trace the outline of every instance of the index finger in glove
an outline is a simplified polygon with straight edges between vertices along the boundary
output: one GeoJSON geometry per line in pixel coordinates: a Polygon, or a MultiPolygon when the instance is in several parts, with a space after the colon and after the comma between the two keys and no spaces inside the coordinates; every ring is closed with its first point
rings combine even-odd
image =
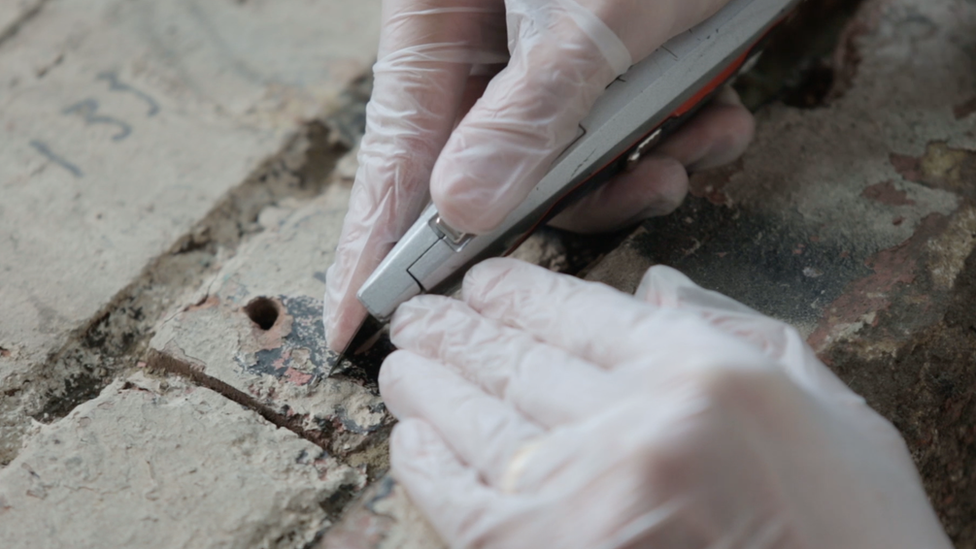
{"type": "Polygon", "coordinates": [[[489,485],[497,486],[504,475],[506,464],[522,445],[542,434],[543,429],[526,418],[510,405],[488,394],[447,366],[406,351],[397,351],[385,360],[379,375],[380,391],[389,410],[397,419],[412,418],[424,420],[435,428],[464,462],[478,471],[489,485]]]}
{"type": "Polygon", "coordinates": [[[464,281],[463,290],[464,300],[483,316],[527,332],[544,343],[563,349],[605,369],[623,373],[635,372],[643,382],[653,384],[695,370],[733,369],[765,369],[771,366],[751,345],[713,327],[696,315],[671,309],[653,307],[605,285],[554,273],[539,267],[511,259],[494,259],[483,262],[470,270],[464,281]]]}
{"type": "Polygon", "coordinates": [[[613,32],[592,13],[571,0],[541,1],[524,0],[507,2],[511,59],[507,67],[491,81],[484,94],[456,128],[438,160],[431,178],[431,194],[440,214],[449,225],[464,232],[479,234],[495,228],[543,176],[553,160],[577,135],[579,123],[608,84],[631,64],[630,54],[613,32]]]}
{"type": "Polygon", "coordinates": [[[452,134],[432,174],[431,193],[440,214],[449,225],[464,232],[480,234],[494,229],[521,202],[544,175],[554,159],[578,136],[579,124],[608,85],[635,61],[640,61],[672,37],[710,16],[728,0],[635,2],[615,2],[603,0],[514,0],[507,2],[511,59],[510,65],[491,82],[484,95],[452,134]]]}
{"type": "Polygon", "coordinates": [[[344,350],[367,313],[356,297],[356,292],[420,213],[429,200],[428,183],[434,164],[455,123],[473,65],[501,62],[507,57],[504,50],[503,5],[499,2],[466,1],[460,2],[441,2],[445,6],[437,9],[435,2],[388,0],[384,3],[384,20],[379,59],[374,68],[375,80],[372,98],[367,107],[367,128],[360,147],[358,171],[334,262],[327,274],[324,321],[330,348],[344,350]]]}
{"type": "Polygon", "coordinates": [[[529,334],[483,317],[462,302],[439,296],[420,296],[400,306],[391,322],[391,340],[397,347],[450,366],[491,395],[511,404],[533,421],[547,428],[582,420],[594,410],[607,408],[629,390],[599,367],[561,349],[544,344],[529,334]]]}

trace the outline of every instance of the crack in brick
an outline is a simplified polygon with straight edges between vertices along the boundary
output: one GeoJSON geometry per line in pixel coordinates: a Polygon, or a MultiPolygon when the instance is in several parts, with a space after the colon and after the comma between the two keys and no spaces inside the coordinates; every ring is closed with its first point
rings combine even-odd
{"type": "Polygon", "coordinates": [[[289,416],[275,412],[262,405],[252,396],[220,380],[204,373],[192,364],[152,349],[147,352],[145,361],[150,369],[163,371],[181,376],[200,386],[207,388],[255,412],[277,427],[286,429],[307,440],[327,451],[330,447],[331,439],[331,434],[321,431],[314,431],[306,430],[302,425],[305,420],[305,416],[293,415],[289,416]]]}

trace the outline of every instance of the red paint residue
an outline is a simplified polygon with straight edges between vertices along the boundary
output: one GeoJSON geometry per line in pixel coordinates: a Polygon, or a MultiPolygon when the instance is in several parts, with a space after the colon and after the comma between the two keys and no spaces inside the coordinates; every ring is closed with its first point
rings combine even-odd
{"type": "Polygon", "coordinates": [[[272,367],[276,370],[280,370],[286,368],[286,363],[290,358],[290,350],[283,350],[281,356],[272,363],[272,367]]]}
{"type": "Polygon", "coordinates": [[[312,374],[304,373],[289,367],[283,376],[286,378],[292,383],[300,386],[308,383],[312,380],[313,376],[312,374]]]}
{"type": "MultiPolygon", "coordinates": [[[[865,315],[873,312],[878,313],[887,310],[891,305],[890,294],[895,290],[913,283],[924,258],[924,247],[932,237],[942,233],[948,224],[948,218],[940,214],[931,214],[923,219],[912,237],[895,247],[879,252],[864,263],[873,270],[873,274],[849,284],[844,293],[827,307],[817,328],[808,339],[809,344],[818,352],[823,351],[837,327],[851,324],[861,321],[865,315]]],[[[877,317],[873,324],[878,322],[877,317]]]]}
{"type": "Polygon", "coordinates": [[[891,180],[866,187],[860,196],[888,206],[907,206],[914,205],[916,202],[908,198],[907,192],[896,189],[891,180]]]}
{"type": "Polygon", "coordinates": [[[922,163],[921,159],[914,157],[892,153],[889,157],[890,162],[895,169],[905,180],[918,183],[922,182],[923,178],[922,163]]]}

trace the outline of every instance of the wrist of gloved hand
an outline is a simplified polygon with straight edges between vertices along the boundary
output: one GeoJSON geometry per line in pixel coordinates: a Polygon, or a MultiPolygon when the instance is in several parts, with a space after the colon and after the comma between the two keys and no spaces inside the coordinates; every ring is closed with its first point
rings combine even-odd
{"type": "Polygon", "coordinates": [[[820,363],[795,330],[720,295],[699,288],[677,272],[660,266],[650,270],[635,297],[511,260],[492,260],[475,267],[464,281],[463,302],[428,295],[402,305],[392,322],[392,339],[402,349],[384,363],[379,384],[388,407],[401,421],[391,440],[392,471],[451,547],[515,548],[549,546],[565,548],[828,547],[949,547],[898,432],[820,363]]]}

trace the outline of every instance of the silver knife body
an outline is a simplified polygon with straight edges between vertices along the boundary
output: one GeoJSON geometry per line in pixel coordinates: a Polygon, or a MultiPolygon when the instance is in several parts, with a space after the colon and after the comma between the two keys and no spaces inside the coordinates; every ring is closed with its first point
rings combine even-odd
{"type": "Polygon", "coordinates": [[[558,206],[600,184],[612,174],[636,162],[669,132],[669,123],[678,123],[692,103],[701,98],[710,86],[755,51],[755,44],[788,15],[801,0],[733,0],[710,19],[671,40],[649,57],[632,67],[610,85],[581,124],[577,138],[556,160],[547,174],[520,205],[493,231],[477,236],[460,234],[444,224],[433,205],[429,206],[358,292],[357,296],[373,317],[384,322],[390,318],[398,306],[413,297],[425,293],[445,293],[455,286],[471,266],[485,259],[508,254],[537,227],[558,211],[558,206]]]}

